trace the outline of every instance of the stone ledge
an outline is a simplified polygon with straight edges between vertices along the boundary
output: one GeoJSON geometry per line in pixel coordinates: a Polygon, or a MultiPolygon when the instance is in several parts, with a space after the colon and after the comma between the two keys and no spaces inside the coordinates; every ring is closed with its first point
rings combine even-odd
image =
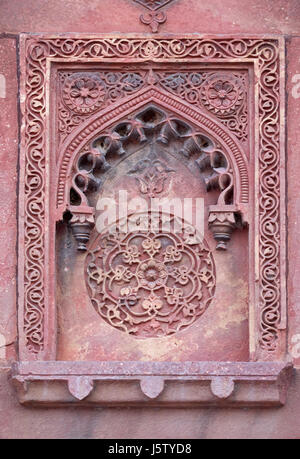
{"type": "Polygon", "coordinates": [[[188,362],[184,363],[166,362],[79,362],[37,361],[16,363],[12,366],[11,379],[16,389],[19,401],[24,405],[77,406],[168,406],[172,407],[191,406],[281,406],[285,404],[289,384],[293,371],[292,363],[280,362],[188,362]]]}

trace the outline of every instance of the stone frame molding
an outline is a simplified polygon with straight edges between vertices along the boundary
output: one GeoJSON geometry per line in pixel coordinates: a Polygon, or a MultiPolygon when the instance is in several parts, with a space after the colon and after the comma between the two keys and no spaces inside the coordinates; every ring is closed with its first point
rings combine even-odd
{"type": "MultiPolygon", "coordinates": [[[[77,34],[57,35],[31,35],[23,34],[20,41],[21,61],[21,109],[22,113],[19,202],[18,307],[19,337],[19,361],[13,367],[12,373],[21,403],[35,403],[140,404],[155,400],[156,404],[178,405],[196,403],[188,388],[197,385],[197,404],[283,404],[286,396],[287,382],[291,374],[291,364],[287,362],[286,337],[286,315],[285,171],[284,86],[284,40],[276,36],[154,36],[109,36],[77,34]],[[169,109],[215,132],[232,153],[234,168],[245,173],[240,174],[239,200],[235,203],[249,226],[249,276],[250,296],[249,300],[250,354],[251,362],[228,363],[212,362],[161,363],[155,362],[56,362],[56,307],[53,293],[55,276],[54,257],[55,224],[64,210],[66,178],[83,142],[91,136],[95,127],[100,131],[131,111],[138,105],[142,107],[151,102],[169,109]],[[150,62],[160,64],[213,65],[221,70],[228,69],[247,68],[251,76],[249,90],[254,119],[250,133],[249,158],[244,157],[242,145],[218,119],[183,101],[154,87],[152,82],[138,94],[125,98],[121,107],[119,103],[92,115],[69,135],[61,148],[57,168],[52,148],[55,129],[51,108],[52,95],[51,74],[56,65],[89,65],[94,64],[119,65],[150,62]],[[108,387],[112,380],[128,385],[126,400],[118,395],[113,387],[108,387]],[[99,383],[108,388],[106,402],[98,390],[99,383]],[[186,395],[178,395],[177,385],[186,384],[186,395]],[[53,389],[46,384],[50,381],[63,385],[63,389],[53,389]],[[58,190],[58,207],[54,202],[52,192],[58,190]],[[244,387],[256,386],[251,397],[244,387]],[[140,382],[140,392],[136,393],[136,381],[140,382]],[[64,390],[67,381],[69,393],[64,390]],[[168,385],[176,387],[172,392],[168,385]]],[[[212,209],[223,213],[226,208],[212,209]]]]}

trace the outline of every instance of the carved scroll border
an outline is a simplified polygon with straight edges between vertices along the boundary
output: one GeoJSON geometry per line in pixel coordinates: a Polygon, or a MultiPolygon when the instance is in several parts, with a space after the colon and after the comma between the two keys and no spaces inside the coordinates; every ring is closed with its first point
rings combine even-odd
{"type": "Polygon", "coordinates": [[[203,62],[254,62],[258,71],[258,82],[256,89],[258,97],[259,133],[258,164],[259,172],[256,182],[259,189],[259,199],[257,204],[259,241],[259,265],[255,280],[259,285],[259,319],[254,331],[258,344],[258,357],[269,359],[279,346],[279,330],[285,327],[285,211],[284,204],[285,176],[283,160],[283,127],[280,121],[284,111],[283,94],[283,43],[279,37],[244,38],[220,37],[213,38],[197,37],[170,38],[160,37],[153,39],[142,37],[123,38],[73,36],[31,36],[23,34],[21,38],[22,61],[26,69],[23,75],[23,83],[21,108],[23,113],[21,171],[20,189],[25,192],[20,201],[20,246],[19,291],[19,325],[23,340],[21,347],[28,360],[45,357],[46,335],[52,333],[45,328],[47,286],[45,284],[45,266],[48,261],[45,246],[45,230],[47,223],[46,206],[48,202],[47,192],[46,124],[48,63],[53,59],[71,59],[83,62],[87,59],[97,61],[130,59],[140,61],[157,59],[162,61],[179,60],[203,62]]]}

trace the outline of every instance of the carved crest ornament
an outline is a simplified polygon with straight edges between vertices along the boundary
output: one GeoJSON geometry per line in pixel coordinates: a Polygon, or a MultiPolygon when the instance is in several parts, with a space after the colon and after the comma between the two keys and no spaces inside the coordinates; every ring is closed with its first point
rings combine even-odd
{"type": "MultiPolygon", "coordinates": [[[[286,301],[285,294],[285,221],[284,131],[283,127],[284,91],[281,75],[284,63],[284,43],[278,37],[198,37],[194,36],[116,37],[78,35],[40,36],[21,36],[21,58],[23,63],[21,108],[23,116],[20,187],[19,310],[20,361],[14,371],[14,380],[24,404],[35,397],[30,392],[30,384],[51,380],[68,382],[68,390],[77,401],[86,399],[104,379],[126,381],[139,380],[143,395],[149,401],[161,396],[165,381],[209,381],[211,393],[203,395],[203,403],[229,400],[240,381],[247,380],[251,385],[262,380],[276,389],[270,403],[283,404],[288,367],[285,362],[286,301]],[[203,316],[213,310],[218,281],[218,260],[228,254],[242,232],[248,235],[249,295],[249,362],[229,363],[225,370],[219,362],[124,362],[121,367],[115,362],[72,362],[72,370],[68,371],[66,362],[56,361],[57,325],[55,282],[56,263],[55,244],[57,225],[68,225],[77,244],[77,262],[81,266],[90,306],[114,333],[124,332],[133,340],[164,339],[200,325],[203,316]],[[173,161],[167,162],[168,152],[189,167],[196,167],[210,202],[206,212],[205,238],[196,238],[196,228],[191,225],[188,232],[121,231],[121,220],[114,233],[96,231],[96,195],[104,188],[107,175],[115,171],[126,157],[129,165],[123,174],[130,183],[130,189],[147,200],[166,195],[178,173],[173,161]]],[[[173,1],[133,0],[149,11],[140,18],[155,31],[165,19],[163,8],[173,1]]],[[[251,405],[251,400],[238,393],[235,401],[251,405]]],[[[57,396],[57,403],[67,402],[68,396],[57,396]]],[[[174,403],[172,396],[166,395],[165,403],[174,403]]],[[[141,218],[147,221],[152,218],[146,213],[141,218]]],[[[156,224],[163,224],[159,213],[156,224]]]]}
{"type": "Polygon", "coordinates": [[[166,13],[161,9],[175,0],[133,0],[133,2],[140,4],[148,10],[148,12],[140,16],[140,21],[144,24],[150,26],[152,33],[157,33],[160,25],[165,23],[167,19],[166,13]]]}

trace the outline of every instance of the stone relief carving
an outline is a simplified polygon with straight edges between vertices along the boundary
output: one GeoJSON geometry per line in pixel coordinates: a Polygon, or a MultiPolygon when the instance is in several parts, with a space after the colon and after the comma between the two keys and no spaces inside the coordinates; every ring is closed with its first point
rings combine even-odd
{"type": "Polygon", "coordinates": [[[67,107],[76,113],[83,114],[89,114],[93,112],[102,105],[104,99],[105,89],[101,79],[92,73],[76,73],[66,78],[63,91],[63,100],[67,107]]]}
{"type": "Polygon", "coordinates": [[[141,15],[140,18],[141,22],[145,24],[150,26],[152,32],[154,33],[158,32],[159,25],[165,23],[167,19],[166,13],[160,9],[175,0],[132,0],[136,3],[139,3],[150,11],[146,13],[141,15]]]}
{"type": "Polygon", "coordinates": [[[144,159],[140,161],[127,173],[135,176],[138,183],[140,193],[146,195],[151,198],[157,197],[165,188],[166,182],[168,178],[170,173],[175,172],[174,170],[170,168],[154,154],[155,155],[149,155],[144,159]]]}
{"type": "MultiPolygon", "coordinates": [[[[20,362],[13,367],[12,375],[21,403],[68,403],[125,404],[134,391],[134,404],[165,404],[190,403],[188,398],[179,398],[171,391],[164,390],[171,380],[181,394],[191,393],[180,389],[187,384],[202,385],[196,403],[215,406],[221,400],[223,405],[283,405],[292,367],[283,360],[285,345],[285,240],[283,203],[285,199],[283,133],[284,87],[279,78],[284,58],[283,43],[277,38],[186,37],[146,37],[44,36],[25,36],[21,37],[21,61],[24,68],[21,90],[21,106],[23,117],[20,184],[19,303],[20,362]],[[70,197],[70,179],[74,181],[74,189],[82,202],[68,207],[79,250],[78,256],[86,259],[85,281],[89,283],[90,295],[99,300],[99,292],[107,288],[107,280],[100,276],[102,267],[101,246],[93,237],[88,243],[94,222],[93,208],[89,203],[90,188],[101,186],[101,175],[112,163],[113,155],[124,155],[125,144],[112,132],[122,118],[135,125],[131,135],[138,141],[145,142],[143,130],[135,116],[149,102],[176,119],[193,127],[196,134],[199,126],[213,139],[219,139],[214,146],[215,155],[198,156],[200,171],[212,193],[218,188],[219,211],[210,210],[208,224],[222,250],[226,244],[236,211],[245,212],[251,235],[249,242],[252,290],[249,306],[252,316],[250,362],[217,362],[71,362],[55,361],[55,302],[51,282],[53,219],[60,220],[64,206],[70,197]],[[57,122],[60,138],[55,134],[55,160],[48,148],[49,107],[46,89],[49,75],[58,59],[65,70],[58,74],[62,90],[65,80],[76,73],[93,74],[92,80],[97,87],[86,81],[73,86],[64,100],[61,91],[57,101],[57,122]],[[98,61],[116,64],[113,71],[121,79],[130,73],[139,75],[144,82],[131,92],[124,88],[122,95],[112,89],[110,97],[106,71],[97,67],[98,61]],[[244,156],[243,149],[249,140],[251,115],[256,117],[256,149],[244,156]],[[257,90],[253,96],[257,112],[252,111],[251,81],[240,70],[240,63],[253,69],[257,90]],[[140,70],[136,64],[153,63],[159,61],[167,67],[140,70]],[[104,142],[105,155],[94,142],[94,134],[104,142]],[[116,381],[126,385],[126,390],[115,393],[116,381]],[[252,391],[238,390],[246,381],[252,391]],[[86,168],[84,173],[79,158],[83,154],[86,168]],[[136,395],[136,381],[141,388],[140,395],[136,395]],[[135,61],[134,71],[130,72],[131,61],[135,61]],[[225,81],[221,75],[225,75],[231,78],[225,81]],[[204,71],[201,63],[210,68],[204,71]]],[[[114,301],[131,313],[136,307],[146,317],[161,313],[171,305],[157,293],[168,287],[167,281],[186,282],[186,274],[173,249],[162,257],[156,244],[144,247],[140,244],[137,251],[125,249],[121,263],[112,266],[114,301]],[[121,270],[128,267],[123,289],[136,278],[143,297],[135,306],[128,290],[119,295],[121,270]],[[135,263],[138,255],[142,258],[141,264],[135,263]]],[[[190,329],[186,321],[206,312],[203,321],[209,314],[209,299],[204,309],[200,299],[194,311],[182,309],[172,326],[190,329]]],[[[168,330],[154,322],[146,331],[138,324],[136,333],[140,339],[145,332],[157,338],[168,330]]],[[[189,154],[191,143],[196,149],[193,138],[180,138],[182,158],[189,154]]],[[[180,235],[180,247],[200,247],[199,241],[191,246],[180,235]]],[[[197,274],[206,299],[210,292],[197,274]]],[[[121,241],[103,249],[110,253],[121,241]]],[[[144,1],[142,6],[166,6],[144,1]]],[[[203,261],[202,253],[195,251],[200,265],[203,261]]],[[[227,253],[214,254],[211,248],[211,260],[227,253]]],[[[148,8],[149,12],[159,12],[159,8],[148,8]]],[[[100,304],[99,311],[107,313],[100,304]]]]}
{"type": "MultiPolygon", "coordinates": [[[[76,161],[71,182],[69,208],[71,212],[75,211],[76,218],[71,221],[72,228],[75,230],[74,235],[78,242],[78,249],[83,251],[86,245],[82,242],[84,238],[88,241],[90,230],[93,224],[90,216],[93,211],[89,206],[88,192],[101,187],[101,180],[97,171],[104,172],[110,167],[109,158],[112,154],[125,155],[124,145],[131,141],[142,143],[146,142],[149,136],[156,143],[167,144],[173,139],[181,139],[179,154],[189,158],[194,153],[198,154],[196,161],[205,182],[207,190],[217,189],[220,193],[216,205],[210,207],[210,211],[216,218],[209,218],[209,225],[218,243],[217,249],[227,250],[227,244],[236,225],[235,220],[239,210],[233,205],[234,195],[234,182],[232,166],[220,146],[211,139],[201,133],[196,131],[185,122],[151,105],[149,108],[138,113],[132,118],[124,119],[109,131],[94,139],[90,145],[86,145],[76,161]],[[88,224],[84,217],[86,211],[90,219],[88,224]],[[223,222],[221,232],[218,222],[221,218],[223,222]],[[79,230],[78,215],[81,215],[80,232],[79,230]]],[[[176,171],[171,169],[152,152],[144,159],[140,161],[127,173],[136,177],[140,193],[153,199],[162,192],[169,174],[176,171]]]]}
{"type": "MultiPolygon", "coordinates": [[[[181,72],[177,73],[156,71],[152,69],[136,72],[91,72],[82,73],[60,72],[60,80],[62,99],[58,106],[59,128],[62,141],[77,126],[81,123],[85,116],[104,107],[140,90],[148,84],[159,86],[165,90],[176,95],[189,103],[210,111],[219,118],[222,123],[229,128],[240,141],[246,142],[248,138],[248,120],[246,78],[245,72],[224,73],[216,72],[181,72]],[[75,88],[70,98],[70,87],[75,84],[84,84],[82,78],[86,78],[86,84],[91,78],[90,85],[96,84],[95,88],[91,93],[94,97],[88,97],[89,105],[77,106],[85,101],[80,95],[79,89],[75,88]],[[218,84],[225,88],[218,91],[218,84]]],[[[81,91],[86,92],[87,88],[82,87],[81,91]]]]}
{"type": "MultiPolygon", "coordinates": [[[[280,212],[280,195],[283,179],[280,169],[280,149],[279,86],[280,63],[278,39],[185,38],[181,39],[163,38],[156,39],[142,38],[125,39],[121,38],[57,38],[33,37],[24,39],[26,62],[26,70],[24,85],[25,101],[23,107],[25,126],[23,141],[24,161],[22,165],[24,185],[24,226],[24,270],[21,282],[24,286],[23,331],[27,355],[40,355],[45,345],[45,297],[44,293],[45,271],[45,180],[46,168],[45,147],[46,125],[46,101],[44,89],[46,78],[46,64],[48,58],[90,58],[117,59],[121,58],[150,59],[156,58],[167,60],[171,58],[207,61],[211,59],[217,59],[221,62],[227,59],[254,60],[258,66],[258,112],[259,126],[258,149],[258,177],[259,189],[257,197],[258,220],[259,284],[259,305],[260,325],[258,345],[263,355],[276,351],[278,347],[279,326],[284,328],[284,302],[281,295],[282,258],[280,254],[285,241],[282,235],[283,216],[280,212]]],[[[240,85],[235,88],[218,80],[205,87],[205,94],[209,96],[207,109],[219,117],[221,100],[225,111],[232,109],[239,110],[240,85]]],[[[82,96],[75,96],[79,105],[86,104],[82,96]]],[[[76,95],[80,89],[77,85],[75,91],[76,95]]],[[[103,97],[98,93],[98,102],[103,97]]]]}
{"type": "MultiPolygon", "coordinates": [[[[97,312],[111,325],[120,330],[140,338],[168,336],[192,324],[206,309],[213,298],[215,286],[215,270],[212,254],[205,242],[201,243],[190,242],[188,234],[178,234],[163,231],[163,222],[160,221],[161,230],[157,232],[138,232],[118,233],[99,235],[92,244],[86,258],[86,279],[91,300],[97,312]]],[[[155,217],[149,215],[149,220],[155,217]]]]}

